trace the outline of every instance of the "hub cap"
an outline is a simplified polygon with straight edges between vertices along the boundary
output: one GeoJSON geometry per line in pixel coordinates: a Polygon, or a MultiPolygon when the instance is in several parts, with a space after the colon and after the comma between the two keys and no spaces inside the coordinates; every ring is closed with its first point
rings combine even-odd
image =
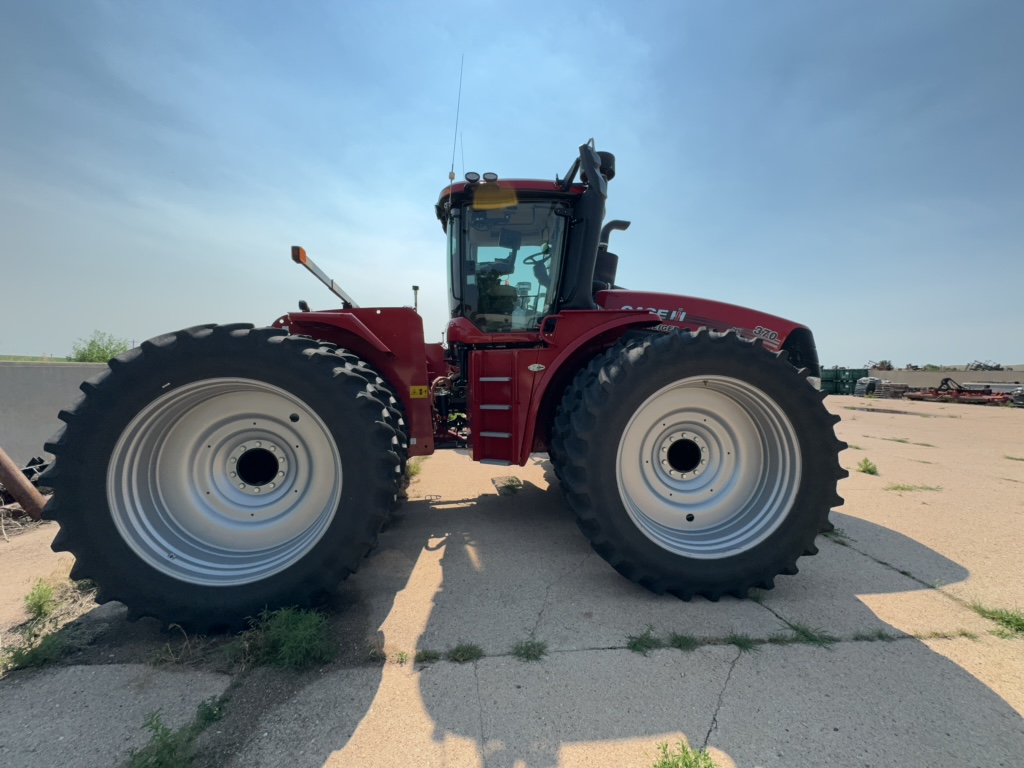
{"type": "Polygon", "coordinates": [[[319,541],[333,519],[342,491],[342,470],[339,451],[326,425],[306,403],[282,389],[254,380],[221,378],[192,383],[172,390],[143,409],[124,430],[114,450],[108,469],[107,490],[112,517],[123,539],[137,555],[160,572],[193,584],[228,586],[249,583],[271,576],[300,560],[319,541]]]}
{"type": "Polygon", "coordinates": [[[770,535],[788,515],[800,486],[801,459],[795,430],[779,406],[758,388],[738,379],[712,376],[683,379],[655,392],[635,411],[620,439],[616,463],[618,489],[627,513],[640,530],[656,544],[674,553],[692,558],[719,559],[751,549],[770,535]]]}

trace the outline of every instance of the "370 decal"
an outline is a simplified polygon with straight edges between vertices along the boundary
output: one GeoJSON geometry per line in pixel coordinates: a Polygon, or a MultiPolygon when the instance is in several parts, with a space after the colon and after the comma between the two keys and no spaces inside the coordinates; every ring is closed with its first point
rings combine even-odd
{"type": "Polygon", "coordinates": [[[770,342],[774,342],[778,341],[779,335],[778,333],[762,326],[756,326],[753,330],[754,337],[758,337],[770,342]]]}

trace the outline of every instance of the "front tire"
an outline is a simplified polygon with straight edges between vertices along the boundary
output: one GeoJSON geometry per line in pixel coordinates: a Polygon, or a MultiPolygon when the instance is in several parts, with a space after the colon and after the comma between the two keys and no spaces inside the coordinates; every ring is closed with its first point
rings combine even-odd
{"type": "Polygon", "coordinates": [[[781,353],[772,353],[733,334],[714,334],[702,330],[696,333],[649,334],[642,342],[616,345],[598,359],[596,375],[582,376],[566,394],[551,454],[579,525],[597,551],[624,576],[658,593],[671,592],[686,599],[699,594],[716,601],[723,594],[745,596],[749,587],[771,588],[777,574],[796,574],[798,557],[817,553],[813,538],[827,525],[828,510],[843,503],[836,493],[836,482],[847,474],[839,465],[838,453],[845,446],[834,437],[833,425],[838,419],[827,412],[818,393],[781,353]]]}
{"type": "Polygon", "coordinates": [[[55,491],[43,515],[61,524],[52,548],[76,555],[72,578],[96,581],[100,603],[116,599],[128,605],[130,617],[150,616],[197,631],[238,627],[265,608],[316,603],[338,585],[372,548],[394,498],[400,470],[395,431],[388,423],[385,404],[368,392],[366,382],[333,347],[277,330],[238,325],[197,327],[153,339],[110,362],[110,370],[82,385],[85,396],[59,416],[67,425],[46,447],[57,457],[46,481],[55,491]]]}

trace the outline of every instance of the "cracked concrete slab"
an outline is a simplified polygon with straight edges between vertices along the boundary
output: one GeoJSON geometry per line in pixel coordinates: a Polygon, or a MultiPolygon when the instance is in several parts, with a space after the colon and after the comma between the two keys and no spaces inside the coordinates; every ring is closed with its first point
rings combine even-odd
{"type": "Polygon", "coordinates": [[[839,526],[849,528],[860,549],[966,602],[978,600],[1000,608],[1024,607],[1024,580],[1006,578],[1024,558],[1024,538],[1007,532],[1019,530],[1024,519],[1024,462],[1007,459],[1008,455],[1024,456],[1019,437],[1024,426],[1024,410],[952,404],[899,402],[896,408],[921,415],[894,414],[883,400],[870,407],[879,412],[849,411],[851,407],[865,407],[865,398],[827,397],[826,405],[844,418],[836,428],[837,436],[855,446],[842,454],[841,463],[851,470],[851,476],[840,483],[840,493],[847,500],[839,526]],[[855,471],[858,461],[867,457],[879,467],[878,477],[855,471]],[[885,489],[894,485],[929,486],[940,491],[894,491],[885,489]],[[850,517],[875,526],[854,523],[850,517]],[[916,546],[905,546],[905,539],[915,542],[916,546]]]}
{"type": "Polygon", "coordinates": [[[386,665],[370,707],[349,712],[352,688],[375,683],[373,671],[350,670],[329,674],[265,716],[254,739],[233,765],[243,766],[393,766],[398,755],[405,763],[426,766],[478,766],[482,767],[630,765],[646,754],[653,758],[658,742],[685,739],[700,747],[711,724],[736,648],[713,646],[689,654],[674,650],[655,651],[646,657],[624,650],[553,653],[540,662],[522,662],[510,657],[487,658],[471,664],[386,665]]]}
{"type": "Polygon", "coordinates": [[[391,665],[332,671],[264,715],[251,741],[230,765],[274,768],[285,765],[297,768],[328,766],[394,766],[399,755],[405,764],[436,768],[443,766],[483,766],[478,746],[481,740],[478,686],[473,664],[460,665],[443,662],[433,665],[391,665]]]}
{"type": "Polygon", "coordinates": [[[820,536],[817,542],[821,551],[818,557],[800,559],[800,577],[776,579],[776,589],[762,594],[765,607],[787,621],[826,631],[835,636],[845,638],[881,631],[891,634],[917,634],[965,630],[981,633],[987,633],[994,625],[942,594],[857,551],[857,541],[844,546],[820,536]]]}
{"type": "Polygon", "coordinates": [[[782,768],[794,766],[899,766],[929,768],[939,766],[1016,767],[1024,750],[1024,722],[1009,704],[959,666],[913,638],[885,643],[855,642],[838,644],[829,650],[803,646],[767,647],[741,656],[725,694],[711,742],[737,765],[782,768]]]}
{"type": "MultiPolygon", "coordinates": [[[[222,746],[216,757],[234,753],[233,765],[388,766],[602,766],[650,768],[658,742],[685,739],[698,748],[706,740],[719,768],[819,765],[1016,766],[1024,749],[1024,640],[992,637],[994,626],[963,603],[971,595],[997,607],[1021,607],[1016,553],[1024,543],[1014,477],[1024,483],[1024,462],[998,464],[999,453],[1020,453],[1016,416],[969,409],[956,419],[870,414],[840,425],[840,436],[871,449],[843,455],[848,466],[865,453],[881,466],[879,479],[857,473],[843,484],[848,504],[832,515],[849,547],[819,536],[820,556],[800,559],[800,575],[776,579],[777,589],[760,595],[764,605],[727,598],[716,604],[654,596],[622,579],[591,551],[555,487],[546,461],[537,458],[526,468],[476,466],[458,452],[430,457],[398,517],[360,573],[344,582],[336,621],[339,640],[357,649],[364,635],[389,653],[389,664],[362,664],[356,657],[295,678],[276,701],[247,718],[239,695],[235,710],[248,726],[229,734],[228,719],[209,728],[200,741],[222,746]],[[747,654],[726,643],[732,632],[765,639],[785,630],[785,619],[846,638],[828,650],[802,645],[762,645],[747,654]],[[714,641],[689,654],[667,648],[642,656],[623,649],[626,639],[651,624],[660,638],[673,631],[714,641]],[[490,656],[472,664],[411,665],[416,648],[446,649],[461,641],[479,643],[490,656]],[[851,641],[880,629],[889,634],[976,631],[979,639],[851,641]],[[533,635],[548,643],[549,654],[542,663],[526,664],[507,655],[512,644],[533,635]],[[883,491],[890,481],[945,486],[926,496],[883,491]],[[518,493],[499,494],[492,478],[512,474],[523,483],[518,493]],[[955,448],[971,436],[969,451],[955,448]]],[[[0,764],[76,764],[62,753],[32,763],[39,732],[99,743],[130,730],[141,744],[143,710],[154,708],[147,691],[124,688],[118,667],[59,667],[53,673],[91,675],[80,692],[83,714],[102,711],[104,720],[82,720],[31,710],[51,731],[0,723],[0,764]],[[115,699],[125,724],[107,714],[115,699]]],[[[63,703],[65,680],[16,674],[0,681],[0,706],[18,708],[15,684],[32,679],[45,680],[51,703],[63,703]]],[[[259,671],[236,681],[250,699],[271,696],[259,671]]],[[[194,713],[194,700],[180,709],[178,724],[194,713]]],[[[829,406],[842,410],[844,398],[829,398],[829,406]]]]}
{"type": "Polygon", "coordinates": [[[658,742],[675,742],[684,737],[694,748],[702,745],[711,722],[731,663],[738,653],[733,647],[710,647],[687,653],[672,649],[652,651],[647,657],[625,650],[555,653],[537,663],[525,663],[512,658],[487,659],[479,663],[484,731],[485,765],[489,768],[515,768],[519,766],[546,766],[641,765],[653,763],[658,742]]]}
{"type": "Polygon", "coordinates": [[[200,702],[223,693],[231,680],[228,675],[191,670],[165,670],[143,665],[105,665],[57,668],[15,673],[4,679],[0,688],[0,765],[22,768],[109,768],[146,743],[150,734],[142,728],[149,713],[159,712],[163,723],[174,730],[191,721],[200,702]]]}

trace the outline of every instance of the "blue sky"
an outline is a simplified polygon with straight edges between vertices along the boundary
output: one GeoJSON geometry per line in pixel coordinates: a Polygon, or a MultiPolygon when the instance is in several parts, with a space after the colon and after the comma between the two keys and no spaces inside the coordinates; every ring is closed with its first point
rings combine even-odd
{"type": "Polygon", "coordinates": [[[824,364],[856,366],[885,357],[896,363],[1024,362],[1024,45],[1024,4],[1017,2],[834,2],[504,3],[58,2],[0,4],[0,354],[67,354],[75,340],[97,329],[135,340],[203,322],[270,322],[305,298],[314,306],[335,306],[332,295],[289,259],[289,245],[299,244],[363,306],[410,304],[417,283],[428,341],[439,340],[446,318],[444,239],[432,209],[451,164],[460,57],[466,55],[456,169],[544,179],[563,172],[587,137],[618,156],[618,177],[610,184],[609,215],[634,222],[614,239],[622,285],[712,298],[762,309],[811,326],[824,364]]]}

